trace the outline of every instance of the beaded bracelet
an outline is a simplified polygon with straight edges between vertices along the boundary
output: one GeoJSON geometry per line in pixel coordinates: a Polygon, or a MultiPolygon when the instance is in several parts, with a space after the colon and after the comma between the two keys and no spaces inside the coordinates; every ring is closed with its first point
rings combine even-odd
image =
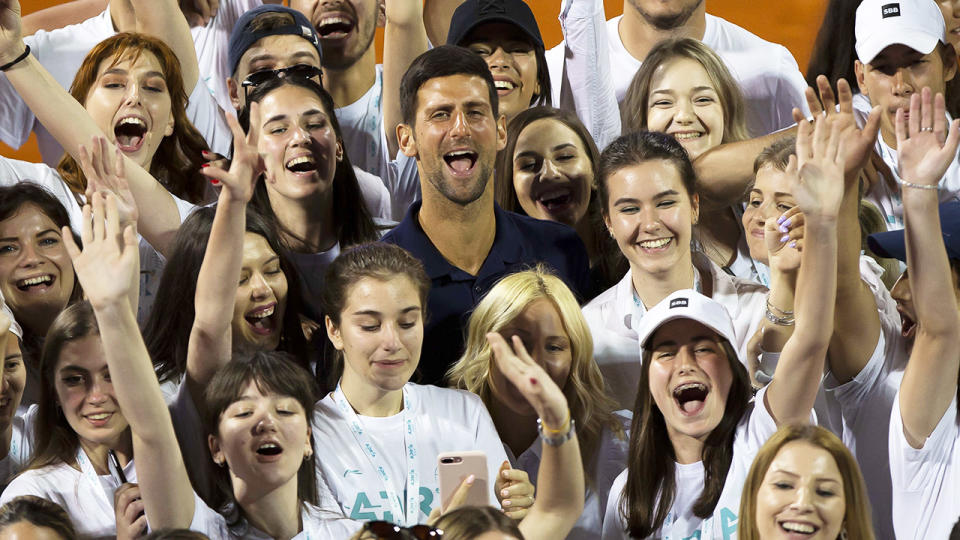
{"type": "Polygon", "coordinates": [[[773,313],[770,309],[766,309],[765,314],[767,320],[776,325],[783,326],[791,326],[795,324],[795,319],[793,316],[781,317],[773,313]]]}
{"type": "Polygon", "coordinates": [[[766,304],[767,310],[778,313],[784,317],[790,317],[794,315],[794,311],[783,310],[771,304],[770,300],[768,295],[766,300],[766,304]]]}
{"type": "Polygon", "coordinates": [[[932,191],[935,190],[939,190],[939,184],[932,185],[928,185],[918,184],[910,182],[903,180],[898,181],[902,186],[924,190],[928,190],[932,191]]]}
{"type": "Polygon", "coordinates": [[[15,65],[27,58],[31,51],[30,46],[25,44],[25,49],[23,53],[19,56],[10,62],[1,66],[0,67],[0,72],[4,72],[15,65]]]}
{"type": "Polygon", "coordinates": [[[544,427],[542,420],[538,418],[537,423],[539,434],[543,442],[547,445],[557,447],[562,445],[573,437],[575,433],[575,421],[571,419],[567,425],[567,429],[565,431],[557,433],[549,433],[544,427]]]}

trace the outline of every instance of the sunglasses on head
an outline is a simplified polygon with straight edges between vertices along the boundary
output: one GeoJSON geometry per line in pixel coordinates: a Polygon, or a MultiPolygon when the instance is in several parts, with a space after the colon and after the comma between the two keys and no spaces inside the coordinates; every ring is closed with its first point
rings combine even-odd
{"type": "Polygon", "coordinates": [[[369,521],[364,524],[363,530],[376,536],[378,540],[428,540],[442,538],[443,531],[427,525],[418,524],[411,527],[402,527],[390,522],[377,520],[379,521],[369,521]]]}
{"type": "Polygon", "coordinates": [[[304,79],[316,79],[316,82],[322,85],[322,71],[320,68],[306,64],[297,64],[285,68],[261,70],[250,74],[242,81],[241,85],[244,89],[245,97],[250,88],[255,88],[271,80],[289,77],[296,77],[304,79]]]}

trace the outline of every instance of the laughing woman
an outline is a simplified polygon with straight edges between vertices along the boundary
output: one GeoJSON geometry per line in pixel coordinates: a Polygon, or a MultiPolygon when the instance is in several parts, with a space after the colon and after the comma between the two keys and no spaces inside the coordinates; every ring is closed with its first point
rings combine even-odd
{"type": "Polygon", "coordinates": [[[611,488],[603,530],[603,539],[636,538],[734,538],[744,479],[758,450],[780,424],[809,422],[823,368],[832,327],[836,278],[837,242],[836,220],[841,200],[844,157],[836,127],[829,133],[825,121],[817,121],[815,134],[809,123],[801,126],[797,144],[800,175],[792,189],[806,218],[806,245],[797,286],[796,329],[783,349],[773,381],[752,399],[749,377],[731,344],[735,338],[733,322],[724,306],[694,291],[682,290],[669,295],[646,314],[637,329],[643,361],[631,434],[628,466],[611,488]]]}

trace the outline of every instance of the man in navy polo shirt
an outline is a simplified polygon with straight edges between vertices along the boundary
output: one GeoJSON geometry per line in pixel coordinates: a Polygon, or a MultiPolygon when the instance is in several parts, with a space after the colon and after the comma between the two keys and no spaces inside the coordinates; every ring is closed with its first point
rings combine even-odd
{"type": "Polygon", "coordinates": [[[401,151],[417,160],[423,201],[411,205],[402,222],[382,239],[407,249],[423,262],[432,283],[428,304],[423,353],[419,369],[422,383],[440,384],[447,369],[462,353],[467,316],[487,290],[502,276],[542,262],[550,265],[581,299],[588,289],[588,255],[573,229],[557,223],[537,220],[501,210],[494,202],[493,168],[497,151],[504,147],[506,140],[505,118],[498,113],[497,94],[489,68],[479,56],[465,49],[442,45],[417,57],[404,75],[400,91],[403,122],[396,130],[401,151]]]}

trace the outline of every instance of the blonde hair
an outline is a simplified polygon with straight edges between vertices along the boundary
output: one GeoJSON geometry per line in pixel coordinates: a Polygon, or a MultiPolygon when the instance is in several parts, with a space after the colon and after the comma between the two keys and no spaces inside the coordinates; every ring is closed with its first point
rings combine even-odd
{"type": "Polygon", "coordinates": [[[756,523],[757,494],[769,467],[781,449],[790,442],[802,441],[824,450],[834,458],[841,475],[845,500],[845,509],[843,529],[848,540],[871,540],[875,538],[872,526],[870,507],[866,488],[856,460],[838,437],[823,427],[811,425],[785,425],[769,438],[756,455],[743,487],[739,517],[739,540],[760,540],[760,536],[756,523]]]}
{"type": "Polygon", "coordinates": [[[485,337],[488,332],[498,332],[512,322],[534,301],[544,299],[550,301],[559,313],[564,329],[570,338],[572,359],[569,375],[562,389],[570,406],[571,416],[576,422],[582,460],[587,473],[587,486],[591,486],[594,459],[599,448],[602,431],[607,428],[620,438],[624,438],[622,426],[613,414],[616,404],[605,392],[603,378],[593,356],[593,343],[589,328],[574,296],[565,283],[541,264],[532,269],[509,275],[501,279],[480,302],[470,317],[465,352],[455,365],[448,371],[447,380],[450,385],[477,394],[489,409],[492,398],[490,382],[492,351],[485,337]]]}
{"type": "Polygon", "coordinates": [[[677,58],[686,58],[697,62],[703,67],[717,92],[724,117],[723,143],[735,142],[750,138],[746,125],[744,100],[740,88],[720,57],[711,49],[700,41],[692,38],[671,38],[660,42],[650,51],[628,87],[622,107],[622,117],[623,133],[649,129],[647,125],[650,89],[655,72],[663,64],[677,58]]]}

